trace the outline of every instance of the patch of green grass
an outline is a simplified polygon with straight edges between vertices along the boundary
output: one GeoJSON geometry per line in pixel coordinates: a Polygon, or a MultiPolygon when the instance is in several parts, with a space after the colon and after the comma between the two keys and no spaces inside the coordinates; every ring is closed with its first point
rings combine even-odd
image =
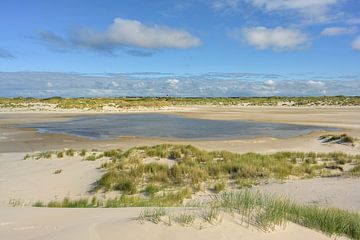
{"type": "Polygon", "coordinates": [[[328,135],[323,135],[319,137],[319,140],[321,140],[324,142],[336,143],[343,144],[350,144],[354,146],[356,141],[358,141],[359,140],[355,138],[346,134],[332,135],[334,134],[326,134],[328,135]]]}
{"type": "Polygon", "coordinates": [[[54,171],[54,174],[58,174],[62,173],[63,170],[62,169],[58,169],[54,171]]]}
{"type": "Polygon", "coordinates": [[[141,196],[133,195],[124,195],[111,199],[106,200],[104,206],[108,208],[127,207],[157,207],[161,206],[163,207],[180,206],[185,198],[190,198],[192,193],[188,188],[184,188],[177,191],[164,192],[161,194],[157,194],[146,198],[141,196]]]}
{"type": "Polygon", "coordinates": [[[75,150],[71,148],[66,150],[65,151],[66,156],[71,156],[72,158],[75,154],[75,150]]]}
{"type": "Polygon", "coordinates": [[[103,157],[108,157],[112,160],[118,160],[122,157],[122,153],[123,153],[121,149],[114,149],[110,150],[104,151],[103,155],[105,156],[103,157]]]}
{"type": "Polygon", "coordinates": [[[37,160],[42,159],[50,159],[52,156],[53,152],[51,151],[43,151],[45,152],[41,152],[35,155],[35,159],[37,160]]]}
{"type": "Polygon", "coordinates": [[[145,208],[140,214],[138,218],[138,222],[139,220],[142,224],[145,221],[149,221],[154,223],[157,224],[161,221],[161,217],[165,216],[166,214],[166,210],[163,208],[145,208]]]}
{"type": "Polygon", "coordinates": [[[37,201],[31,206],[36,207],[46,207],[46,205],[41,201],[37,201]]]}
{"type": "Polygon", "coordinates": [[[104,157],[104,154],[102,154],[92,153],[92,154],[84,158],[86,159],[83,160],[88,161],[95,161],[104,157]]]}
{"type": "Polygon", "coordinates": [[[177,222],[181,225],[185,227],[191,226],[194,222],[196,217],[195,214],[188,212],[183,212],[181,213],[175,217],[176,222],[177,222]]]}
{"type": "MultiPolygon", "coordinates": [[[[218,224],[220,219],[221,212],[227,212],[235,217],[239,216],[242,222],[255,226],[265,231],[273,230],[277,226],[285,226],[289,221],[309,228],[321,231],[331,236],[345,236],[354,239],[360,239],[360,214],[344,210],[333,208],[322,208],[318,206],[298,204],[287,199],[257,192],[246,190],[241,191],[227,192],[213,196],[212,200],[205,202],[193,202],[187,205],[189,207],[189,212],[181,213],[174,219],[183,226],[188,226],[192,224],[197,217],[211,224],[218,224]]],[[[95,197],[92,199],[84,199],[72,200],[65,198],[61,201],[52,201],[47,204],[39,201],[32,205],[38,207],[64,208],[120,207],[146,207],[141,213],[137,220],[142,221],[150,221],[154,223],[159,223],[163,217],[167,214],[164,207],[169,206],[179,206],[182,201],[174,201],[174,199],[182,199],[181,195],[186,194],[187,189],[182,192],[165,194],[161,196],[154,196],[150,198],[145,198],[138,196],[123,195],[119,198],[109,199],[104,202],[98,201],[95,197]]],[[[14,206],[20,205],[20,201],[13,201],[14,206]]]]}
{"type": "Polygon", "coordinates": [[[226,211],[233,213],[237,213],[244,217],[243,220],[249,223],[257,226],[264,230],[272,229],[277,225],[283,225],[290,221],[309,228],[319,230],[327,234],[341,236],[343,235],[355,239],[360,239],[360,216],[358,213],[354,213],[344,210],[332,208],[322,208],[312,205],[300,205],[283,198],[277,198],[270,195],[262,194],[258,192],[242,191],[238,192],[226,193],[220,195],[215,201],[226,211]]]}
{"type": "Polygon", "coordinates": [[[123,192],[125,194],[134,194],[138,191],[137,190],[135,183],[130,179],[124,179],[124,180],[120,182],[115,186],[115,190],[119,190],[123,192]]]}
{"type": "MultiPolygon", "coordinates": [[[[130,181],[135,184],[138,191],[147,193],[155,185],[161,187],[164,191],[186,187],[196,192],[201,190],[200,186],[206,187],[211,185],[211,183],[216,182],[214,189],[217,192],[223,191],[226,187],[225,182],[234,183],[240,187],[250,187],[261,182],[266,182],[271,179],[278,179],[282,180],[291,177],[306,178],[346,174],[341,165],[345,163],[351,163],[358,164],[357,157],[342,153],[317,153],[311,152],[307,153],[299,152],[280,152],[272,154],[262,154],[252,153],[238,154],[225,151],[218,151],[210,152],[204,151],[189,145],[181,145],[163,144],[149,147],[147,146],[132,148],[125,152],[121,152],[117,150],[112,151],[110,150],[103,154],[115,159],[101,166],[107,171],[97,183],[96,190],[114,191],[123,189],[122,181],[130,181]],[[156,162],[145,163],[146,158],[150,157],[169,158],[177,160],[171,165],[163,164],[156,162]],[[329,170],[328,175],[326,170],[329,170]]],[[[136,191],[126,191],[130,194],[136,191]]],[[[149,196],[153,194],[145,194],[149,196]]]]}
{"type": "Polygon", "coordinates": [[[96,159],[96,154],[94,153],[88,156],[83,160],[87,161],[95,161],[96,159]]]}
{"type": "Polygon", "coordinates": [[[215,224],[218,222],[220,214],[220,209],[217,203],[213,202],[210,203],[204,207],[202,212],[201,215],[202,215],[201,217],[207,222],[211,224],[215,224]]]}
{"type": "Polygon", "coordinates": [[[226,186],[225,182],[221,181],[216,183],[215,183],[214,187],[214,191],[217,193],[218,193],[224,190],[226,186]]]}
{"type": "Polygon", "coordinates": [[[87,152],[87,150],[85,149],[81,149],[80,153],[78,154],[82,157],[85,157],[87,152]]]}
{"type": "Polygon", "coordinates": [[[258,183],[256,179],[249,179],[240,178],[236,179],[236,185],[240,188],[250,188],[255,185],[258,185],[258,183]]]}
{"type": "Polygon", "coordinates": [[[81,199],[71,200],[69,198],[65,198],[61,201],[59,201],[53,200],[46,204],[38,202],[37,202],[32,206],[39,207],[58,208],[93,208],[98,207],[101,205],[100,201],[96,200],[96,197],[92,197],[94,198],[90,199],[91,200],[84,198],[81,199]]]}
{"type": "Polygon", "coordinates": [[[353,176],[360,177],[360,165],[355,166],[353,169],[350,170],[349,175],[353,176]]]}
{"type": "Polygon", "coordinates": [[[155,194],[161,190],[161,187],[154,185],[150,185],[146,186],[146,187],[144,191],[146,195],[151,196],[155,195],[155,194]]]}
{"type": "Polygon", "coordinates": [[[64,156],[64,152],[62,151],[58,151],[60,152],[57,152],[56,156],[57,154],[57,158],[63,158],[64,156]]]}

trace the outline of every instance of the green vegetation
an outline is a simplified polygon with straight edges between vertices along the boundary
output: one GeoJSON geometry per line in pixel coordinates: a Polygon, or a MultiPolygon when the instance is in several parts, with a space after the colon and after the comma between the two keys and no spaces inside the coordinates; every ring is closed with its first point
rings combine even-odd
{"type": "MultiPolygon", "coordinates": [[[[280,152],[271,154],[262,154],[252,153],[238,154],[225,151],[217,151],[209,152],[201,150],[190,145],[181,145],[161,144],[161,145],[132,148],[124,152],[118,149],[96,152],[87,155],[86,150],[76,151],[72,149],[65,150],[65,154],[74,156],[86,152],[84,160],[91,161],[103,158],[110,161],[103,162],[101,166],[106,172],[95,184],[94,191],[117,191],[124,195],[137,195],[132,199],[134,206],[152,204],[163,201],[164,205],[180,204],[184,199],[199,191],[212,190],[216,193],[229,189],[249,188],[255,185],[267,182],[272,179],[303,178],[341,176],[359,176],[360,155],[354,156],[339,152],[327,153],[280,152]],[[356,166],[351,170],[345,171],[344,164],[352,164],[356,166]],[[187,189],[187,194],[179,194],[181,189],[187,189]],[[168,164],[163,161],[168,160],[168,164]]],[[[56,152],[46,151],[31,155],[27,154],[23,159],[50,159],[56,152]]],[[[113,206],[123,206],[132,205],[125,196],[108,203],[113,206]]]]}
{"type": "MultiPolygon", "coordinates": [[[[157,206],[158,202],[162,206],[171,206],[181,204],[185,198],[189,198],[194,193],[207,190],[212,190],[216,193],[229,189],[236,189],[247,188],[276,179],[283,180],[289,178],[301,178],[341,176],[359,176],[360,155],[354,156],[339,152],[327,153],[280,152],[272,154],[262,154],[252,153],[238,154],[225,151],[217,151],[209,152],[201,150],[190,145],[181,145],[161,144],[161,145],[132,148],[124,152],[118,149],[96,152],[87,155],[86,150],[76,151],[72,149],[65,150],[65,154],[74,156],[86,152],[84,160],[93,161],[104,157],[107,162],[102,162],[101,167],[106,173],[95,183],[94,191],[118,191],[122,196],[111,200],[103,206],[111,207],[134,206],[157,206]],[[345,171],[344,164],[355,165],[353,169],[345,171]]],[[[23,159],[47,159],[60,152],[45,151],[31,155],[27,154],[23,159]]]]}
{"type": "Polygon", "coordinates": [[[214,190],[217,194],[218,193],[224,190],[226,185],[225,184],[223,181],[219,181],[221,182],[217,182],[214,186],[214,190]]]}
{"type": "Polygon", "coordinates": [[[58,169],[54,171],[54,174],[58,174],[62,173],[63,170],[62,169],[58,169]]]}
{"type": "Polygon", "coordinates": [[[105,155],[101,154],[92,153],[92,154],[88,156],[83,160],[88,161],[94,161],[98,159],[105,157],[103,156],[105,155]]]}
{"type": "Polygon", "coordinates": [[[75,150],[71,148],[69,150],[68,148],[65,152],[65,153],[67,156],[71,156],[71,157],[75,155],[75,150]]]}
{"type": "Polygon", "coordinates": [[[131,195],[142,191],[147,195],[139,198],[158,197],[165,193],[176,191],[180,188],[188,188],[193,193],[201,190],[202,186],[218,193],[228,187],[232,189],[248,187],[274,179],[285,179],[291,177],[304,178],[330,176],[337,176],[345,174],[343,165],[347,163],[358,164],[360,156],[353,156],[342,153],[332,153],[326,154],[320,153],[282,152],[271,154],[258,154],[254,153],[238,154],[225,151],[219,151],[209,152],[201,150],[189,145],[178,145],[164,144],[148,147],[136,147],[122,153],[112,154],[112,161],[102,165],[106,172],[97,182],[95,191],[119,191],[124,194],[131,195]],[[161,158],[176,161],[169,165],[156,161],[161,158]],[[145,163],[145,159],[152,159],[151,162],[145,163]]]}
{"type": "Polygon", "coordinates": [[[239,192],[227,193],[219,195],[215,202],[223,209],[231,213],[237,213],[244,217],[245,221],[248,223],[254,223],[262,229],[266,230],[274,228],[277,225],[283,225],[289,221],[296,223],[300,225],[321,231],[330,235],[343,235],[355,239],[360,239],[360,216],[358,213],[354,213],[344,210],[332,208],[322,208],[312,205],[302,205],[296,204],[286,199],[280,198],[276,198],[256,192],[244,191],[239,192]]]}
{"type": "Polygon", "coordinates": [[[328,135],[323,135],[319,137],[319,140],[323,141],[321,142],[331,143],[346,144],[350,144],[354,146],[356,141],[358,141],[359,140],[346,134],[335,135],[331,134],[326,134],[328,135]]]}
{"type": "MultiPolygon", "coordinates": [[[[226,212],[238,219],[244,224],[250,224],[264,231],[272,230],[277,226],[285,226],[289,221],[309,228],[321,231],[331,236],[345,236],[354,239],[360,239],[360,214],[334,208],[323,208],[313,205],[307,205],[297,204],[287,199],[245,190],[246,191],[228,192],[216,196],[212,201],[205,203],[194,203],[195,207],[188,208],[187,212],[182,212],[178,215],[169,215],[169,218],[173,218],[177,222],[184,226],[188,226],[194,223],[195,219],[198,218],[210,224],[218,224],[221,212],[226,212]]],[[[142,222],[146,220],[156,224],[160,223],[167,213],[163,208],[156,209],[146,208],[141,213],[138,219],[142,222]]]]}
{"type": "Polygon", "coordinates": [[[69,198],[65,198],[61,201],[50,201],[50,202],[46,204],[40,201],[35,202],[33,205],[33,207],[40,207],[59,208],[92,208],[99,207],[100,205],[100,201],[97,200],[94,196],[91,200],[87,199],[83,199],[71,200],[69,198]]]}
{"type": "Polygon", "coordinates": [[[140,214],[139,218],[138,216],[138,221],[142,222],[147,221],[148,221],[152,222],[156,224],[160,222],[162,217],[166,215],[166,210],[163,208],[153,208],[155,209],[149,208],[145,208],[140,214]]]}
{"type": "MultiPolygon", "coordinates": [[[[120,193],[118,197],[99,200],[95,197],[72,200],[65,198],[61,201],[55,200],[48,203],[36,202],[32,206],[39,207],[62,208],[89,208],[102,207],[106,208],[125,207],[146,207],[139,216],[138,221],[164,222],[170,226],[172,221],[184,226],[194,225],[198,218],[204,223],[211,224],[218,224],[222,213],[226,212],[235,217],[239,217],[242,222],[253,225],[267,231],[278,225],[284,225],[288,222],[293,222],[303,226],[318,230],[330,235],[345,236],[355,239],[360,239],[360,214],[332,208],[328,209],[312,205],[295,204],[287,199],[270,196],[247,190],[238,190],[266,182],[272,179],[303,178],[331,176],[360,176],[360,155],[354,156],[339,152],[327,153],[280,152],[271,154],[263,154],[251,153],[239,154],[226,151],[216,151],[210,152],[201,150],[190,145],[182,145],[163,144],[154,146],[135,147],[124,152],[118,149],[99,152],[88,156],[100,157],[109,160],[101,165],[105,173],[95,184],[94,191],[116,191],[120,193]],[[192,198],[193,193],[207,189],[218,193],[212,195],[211,199],[205,201],[190,200],[184,205],[184,200],[192,198]],[[164,208],[173,206],[185,206],[186,211],[176,214],[169,215],[164,208]],[[355,165],[352,169],[345,171],[344,164],[355,165]]],[[[51,157],[55,152],[47,152],[25,155],[24,159],[38,159],[51,157]]],[[[73,156],[80,153],[73,150],[73,156]]],[[[13,201],[14,205],[19,203],[13,201]]]]}
{"type": "Polygon", "coordinates": [[[61,151],[57,153],[57,158],[63,158],[64,156],[64,155],[63,151],[61,151]]]}
{"type": "Polygon", "coordinates": [[[194,223],[196,217],[195,214],[187,212],[183,212],[181,213],[177,216],[175,218],[176,222],[177,222],[181,225],[185,227],[190,226],[194,223]]]}
{"type": "Polygon", "coordinates": [[[43,99],[33,98],[0,98],[0,108],[27,108],[37,105],[35,104],[48,105],[52,105],[60,109],[79,109],[100,110],[107,106],[122,109],[128,109],[141,107],[148,108],[158,108],[175,106],[200,105],[219,105],[224,106],[239,105],[262,106],[276,106],[280,105],[303,106],[322,106],[326,105],[347,106],[360,106],[360,97],[340,96],[303,97],[280,97],[274,96],[272,97],[251,97],[217,98],[174,98],[168,97],[164,98],[148,97],[136,98],[138,97],[128,98],[66,98],[56,97],[43,99]]]}
{"type": "Polygon", "coordinates": [[[82,149],[79,154],[81,157],[85,157],[87,152],[86,149],[82,149]]]}
{"type": "Polygon", "coordinates": [[[153,195],[161,190],[161,188],[155,185],[150,184],[150,185],[147,186],[144,191],[148,196],[153,196],[153,195]]]}
{"type": "Polygon", "coordinates": [[[350,169],[349,175],[353,176],[360,177],[360,165],[355,166],[351,171],[350,169]]]}
{"type": "MultiPolygon", "coordinates": [[[[265,231],[273,230],[276,225],[285,226],[287,222],[291,222],[313,229],[321,231],[332,236],[346,236],[353,239],[360,239],[360,214],[344,210],[333,208],[322,208],[318,206],[297,204],[287,199],[251,191],[247,190],[227,192],[214,196],[212,200],[208,202],[200,202],[194,201],[186,205],[186,212],[180,212],[180,214],[173,214],[168,216],[168,221],[174,220],[184,226],[190,226],[198,218],[210,224],[218,224],[221,212],[226,212],[239,219],[241,222],[255,226],[265,231]]],[[[102,202],[95,198],[89,199],[85,199],[71,200],[67,198],[60,202],[56,201],[52,201],[47,204],[39,201],[33,204],[34,207],[67,208],[83,208],[106,207],[113,207],[109,200],[102,202]]],[[[141,204],[136,206],[146,206],[137,219],[141,222],[148,221],[158,224],[168,213],[164,207],[157,207],[162,205],[158,201],[156,205],[141,204]]],[[[133,196],[125,196],[121,203],[134,201],[137,198],[133,196]]],[[[10,203],[14,206],[20,206],[21,202],[13,199],[10,203]]],[[[131,204],[123,204],[123,207],[128,206],[135,206],[131,204]]],[[[119,203],[119,199],[110,201],[119,203]]]]}

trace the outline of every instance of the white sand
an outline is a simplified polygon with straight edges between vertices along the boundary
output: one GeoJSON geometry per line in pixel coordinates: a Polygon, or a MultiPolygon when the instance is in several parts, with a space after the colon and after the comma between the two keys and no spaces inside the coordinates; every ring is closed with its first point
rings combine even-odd
{"type": "Polygon", "coordinates": [[[229,216],[225,216],[219,226],[209,226],[199,231],[199,225],[195,225],[187,228],[180,226],[175,223],[170,227],[160,222],[158,225],[148,222],[141,224],[134,219],[139,216],[140,209],[136,208],[110,209],[70,209],[0,208],[0,239],[19,240],[31,239],[46,240],[116,240],[121,239],[132,240],[145,239],[143,240],[162,239],[182,240],[187,239],[222,240],[233,239],[248,239],[257,240],[261,239],[278,240],[292,239],[293,240],[314,239],[321,240],[330,238],[320,233],[294,224],[290,224],[285,228],[278,227],[275,231],[268,233],[263,232],[251,227],[246,227],[241,225],[235,220],[229,216]]]}
{"type": "Polygon", "coordinates": [[[254,187],[253,189],[290,198],[300,203],[318,204],[325,207],[334,207],[360,212],[360,178],[332,177],[334,178],[321,178],[291,181],[287,181],[284,183],[272,183],[265,185],[254,187]]]}
{"type": "Polygon", "coordinates": [[[9,154],[0,154],[0,187],[1,191],[0,198],[0,206],[8,206],[9,200],[19,201],[21,205],[25,204],[28,205],[39,200],[47,202],[56,199],[62,200],[64,197],[77,198],[89,196],[88,191],[90,191],[93,183],[100,178],[103,173],[99,168],[101,164],[102,160],[92,161],[82,161],[80,157],[58,159],[54,156],[52,159],[30,160],[22,160],[26,153],[13,153],[9,154]],[[53,174],[58,169],[63,171],[59,174],[53,174]]]}

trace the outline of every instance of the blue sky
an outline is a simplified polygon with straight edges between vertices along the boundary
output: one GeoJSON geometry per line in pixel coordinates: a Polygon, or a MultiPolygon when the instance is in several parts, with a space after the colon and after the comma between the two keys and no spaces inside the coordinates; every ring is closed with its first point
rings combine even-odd
{"type": "Polygon", "coordinates": [[[356,95],[360,78],[360,4],[358,0],[176,0],[70,1],[2,0],[0,4],[0,92],[1,96],[33,95],[38,96],[61,95],[65,96],[132,95],[166,95],[187,96],[191,85],[192,95],[206,96],[269,95],[310,95],[339,94],[356,95]],[[81,94],[68,84],[74,79],[82,81],[81,88],[87,90],[81,94]],[[301,89],[289,91],[289,86],[301,86],[301,89]]]}

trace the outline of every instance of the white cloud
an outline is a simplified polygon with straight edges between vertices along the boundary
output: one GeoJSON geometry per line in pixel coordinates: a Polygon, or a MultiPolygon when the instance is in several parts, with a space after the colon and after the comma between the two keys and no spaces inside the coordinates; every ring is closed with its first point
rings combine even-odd
{"type": "Polygon", "coordinates": [[[113,22],[104,32],[100,32],[85,28],[72,30],[74,31],[69,32],[67,39],[52,32],[46,31],[42,31],[38,32],[38,37],[46,43],[50,49],[57,51],[66,51],[80,49],[88,49],[113,54],[113,50],[118,49],[123,49],[123,51],[131,55],[138,56],[152,56],[157,50],[166,48],[185,49],[200,46],[202,41],[185,30],[165,26],[153,25],[152,26],[146,25],[138,21],[119,18],[115,18],[113,22]]]}
{"type": "Polygon", "coordinates": [[[296,74],[284,75],[264,74],[242,73],[212,73],[196,75],[180,75],[167,73],[154,76],[154,73],[146,73],[114,74],[102,75],[67,73],[37,72],[0,72],[0,95],[6,97],[14,97],[18,96],[29,97],[43,97],[60,96],[65,97],[136,96],[167,96],[165,95],[188,97],[209,97],[264,96],[315,96],[327,94],[330,95],[358,95],[358,89],[360,89],[360,75],[344,76],[296,74]],[[46,88],[48,82],[53,83],[55,88],[46,88]],[[116,88],[113,87],[113,82],[117,82],[120,86],[116,88]]]}
{"type": "Polygon", "coordinates": [[[305,16],[313,21],[326,22],[330,16],[328,16],[329,7],[336,4],[342,0],[250,0],[253,5],[264,8],[268,11],[290,10],[294,10],[305,16]]]}
{"type": "Polygon", "coordinates": [[[177,88],[180,81],[177,79],[170,79],[165,82],[172,88],[177,88]]]}
{"type": "Polygon", "coordinates": [[[176,48],[183,49],[200,46],[201,40],[193,36],[190,33],[180,29],[171,28],[166,26],[155,25],[151,26],[145,25],[138,21],[119,18],[116,18],[105,33],[98,33],[94,31],[84,29],[77,32],[73,37],[74,42],[80,45],[91,47],[98,47],[131,46],[150,49],[171,48],[176,48]]]}
{"type": "Polygon", "coordinates": [[[325,87],[325,83],[321,81],[315,81],[311,80],[307,82],[307,86],[310,88],[321,90],[325,87]]]}
{"type": "Polygon", "coordinates": [[[267,80],[264,82],[264,86],[271,88],[275,88],[276,86],[276,85],[275,81],[271,80],[267,80]]]}
{"type": "Polygon", "coordinates": [[[329,28],[325,28],[321,33],[321,35],[326,36],[333,36],[346,35],[353,34],[357,32],[357,28],[355,27],[327,27],[329,28]]]}
{"type": "Polygon", "coordinates": [[[252,28],[244,28],[239,32],[238,30],[232,33],[232,37],[239,38],[239,33],[247,43],[261,50],[268,49],[270,48],[274,50],[292,50],[302,48],[309,44],[309,40],[307,35],[296,29],[289,29],[280,27],[272,28],[274,29],[263,27],[256,27],[252,28]]]}
{"type": "Polygon", "coordinates": [[[112,81],[111,84],[112,87],[116,88],[120,86],[120,84],[118,82],[114,81],[112,81]]]}
{"type": "Polygon", "coordinates": [[[247,4],[269,12],[276,11],[295,11],[304,17],[311,22],[326,22],[333,18],[336,18],[336,16],[329,13],[330,8],[343,0],[212,0],[210,6],[216,11],[225,11],[234,10],[242,8],[247,4]]]}
{"type": "Polygon", "coordinates": [[[359,36],[353,41],[352,46],[352,48],[357,51],[360,51],[360,36],[359,36]]]}
{"type": "Polygon", "coordinates": [[[272,80],[268,80],[264,82],[264,84],[270,86],[274,86],[275,84],[276,83],[272,80]]]}
{"type": "Polygon", "coordinates": [[[331,5],[335,4],[339,2],[339,0],[249,0],[255,5],[264,7],[268,10],[295,9],[302,9],[321,8],[325,8],[331,5]]]}

